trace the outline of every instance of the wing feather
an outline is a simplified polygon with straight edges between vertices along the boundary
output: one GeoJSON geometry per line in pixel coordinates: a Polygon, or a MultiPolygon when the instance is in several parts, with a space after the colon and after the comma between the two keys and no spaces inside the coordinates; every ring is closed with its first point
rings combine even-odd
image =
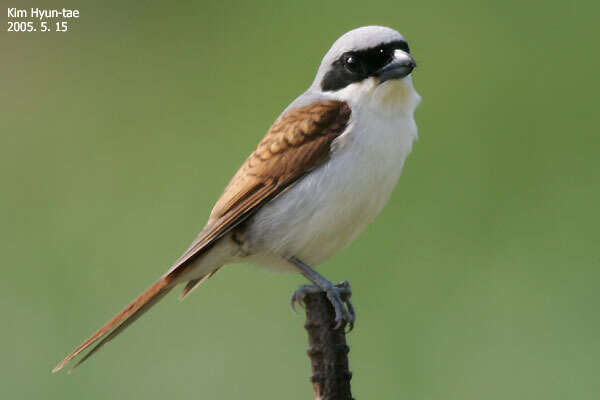
{"type": "MultiPolygon", "coordinates": [[[[178,282],[176,278],[194,259],[208,249],[218,239],[249,217],[264,204],[288,188],[304,175],[320,165],[328,159],[332,141],[345,130],[350,117],[350,108],[346,103],[338,101],[321,101],[287,112],[276,121],[255,150],[237,172],[214,207],[206,227],[188,249],[162,277],[69,354],[52,372],[56,372],[83,351],[98,341],[96,346],[77,363],[76,367],[87,359],[120,333],[169,292],[178,282]]],[[[214,274],[215,270],[202,277],[189,281],[182,294],[183,298],[202,282],[214,274]]]]}
{"type": "Polygon", "coordinates": [[[317,102],[288,111],[275,121],[256,149],[247,159],[228,184],[212,211],[206,227],[186,251],[169,270],[168,275],[178,274],[184,270],[183,266],[188,264],[221,237],[253,214],[264,204],[292,185],[300,178],[326,161],[329,156],[333,140],[343,133],[349,122],[351,111],[346,102],[330,100],[317,102]]]}

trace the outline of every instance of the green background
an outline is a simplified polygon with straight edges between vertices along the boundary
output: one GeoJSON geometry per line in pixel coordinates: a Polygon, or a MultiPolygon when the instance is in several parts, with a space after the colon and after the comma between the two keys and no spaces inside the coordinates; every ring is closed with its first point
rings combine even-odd
{"type": "Polygon", "coordinates": [[[353,393],[357,399],[597,399],[600,392],[600,279],[598,247],[599,166],[597,17],[600,7],[591,1],[456,1],[343,1],[279,3],[165,2],[14,2],[4,7],[79,8],[82,17],[65,33],[2,33],[0,169],[0,252],[2,256],[0,354],[0,397],[4,399],[284,399],[308,399],[312,397],[304,318],[289,311],[288,296],[303,280],[300,276],[271,273],[244,265],[225,268],[182,304],[171,295],[73,375],[50,375],[50,369],[74,347],[167,269],[203,226],[212,205],[231,176],[283,108],[312,82],[316,67],[333,41],[347,30],[367,24],[387,25],[404,33],[420,65],[413,78],[423,100],[416,115],[420,136],[389,206],[354,244],[319,269],[331,279],[352,281],[359,321],[349,338],[353,393]]]}

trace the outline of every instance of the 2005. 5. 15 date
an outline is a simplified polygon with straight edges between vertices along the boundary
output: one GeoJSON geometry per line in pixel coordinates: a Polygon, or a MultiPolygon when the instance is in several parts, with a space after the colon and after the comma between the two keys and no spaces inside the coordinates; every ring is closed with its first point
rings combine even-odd
{"type": "Polygon", "coordinates": [[[31,21],[25,22],[17,22],[9,21],[7,32],[12,32],[67,32],[69,27],[66,21],[50,23],[43,21],[38,24],[31,21]]]}

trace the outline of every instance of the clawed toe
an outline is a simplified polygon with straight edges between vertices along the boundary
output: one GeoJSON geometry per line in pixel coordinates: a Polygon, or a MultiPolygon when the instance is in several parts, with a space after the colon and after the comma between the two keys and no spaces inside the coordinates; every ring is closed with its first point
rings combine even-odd
{"type": "Polygon", "coordinates": [[[344,328],[347,324],[349,333],[353,329],[356,317],[354,308],[350,300],[352,294],[350,282],[344,281],[330,286],[324,290],[314,285],[301,285],[292,295],[290,301],[290,305],[293,311],[297,314],[296,304],[305,309],[305,304],[304,300],[307,295],[313,293],[324,292],[334,308],[335,314],[335,324],[334,329],[344,328]]]}
{"type": "Polygon", "coordinates": [[[336,329],[347,323],[349,327],[348,333],[353,329],[356,316],[354,308],[352,303],[350,299],[352,295],[351,286],[348,281],[344,281],[334,286],[338,289],[340,294],[340,298],[343,303],[342,312],[343,317],[343,321],[340,321],[340,326],[336,326],[336,329]]]}
{"type": "Polygon", "coordinates": [[[296,302],[301,308],[305,308],[304,300],[307,295],[313,293],[319,292],[322,290],[316,286],[312,285],[301,285],[292,295],[290,302],[290,305],[294,313],[297,313],[296,306],[296,302]]]}
{"type": "Polygon", "coordinates": [[[309,293],[313,293],[323,291],[333,306],[335,313],[335,330],[349,325],[349,330],[352,330],[355,322],[355,311],[350,299],[352,294],[350,282],[344,281],[334,285],[323,276],[306,264],[295,257],[291,257],[287,259],[298,268],[298,269],[309,281],[313,282],[316,286],[310,285],[302,285],[292,296],[291,303],[292,311],[296,311],[295,306],[296,302],[302,306],[304,297],[309,293]]]}

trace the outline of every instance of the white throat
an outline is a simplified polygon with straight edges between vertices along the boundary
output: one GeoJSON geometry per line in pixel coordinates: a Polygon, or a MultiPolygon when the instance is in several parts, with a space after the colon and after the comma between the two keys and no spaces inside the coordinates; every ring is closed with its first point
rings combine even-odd
{"type": "MultiPolygon", "coordinates": [[[[378,88],[366,81],[349,86],[325,97],[344,100],[351,106],[352,112],[346,131],[333,142],[331,158],[326,165],[312,172],[291,189],[259,211],[250,225],[251,237],[263,236],[256,245],[268,253],[295,256],[312,266],[320,264],[342,248],[348,246],[380,212],[389,199],[401,173],[405,160],[411,151],[413,142],[417,135],[417,129],[413,116],[413,112],[420,99],[409,80],[405,78],[404,82],[386,82],[378,88]]],[[[278,270],[290,269],[289,263],[281,262],[279,257],[268,257],[264,253],[259,256],[258,264],[266,264],[278,270]]]]}
{"type": "Polygon", "coordinates": [[[333,98],[347,102],[353,110],[366,107],[378,114],[390,114],[401,113],[407,115],[412,115],[420,102],[421,98],[414,88],[411,75],[399,80],[389,80],[380,85],[376,78],[369,78],[357,83],[351,84],[344,88],[329,95],[333,98]]]}

